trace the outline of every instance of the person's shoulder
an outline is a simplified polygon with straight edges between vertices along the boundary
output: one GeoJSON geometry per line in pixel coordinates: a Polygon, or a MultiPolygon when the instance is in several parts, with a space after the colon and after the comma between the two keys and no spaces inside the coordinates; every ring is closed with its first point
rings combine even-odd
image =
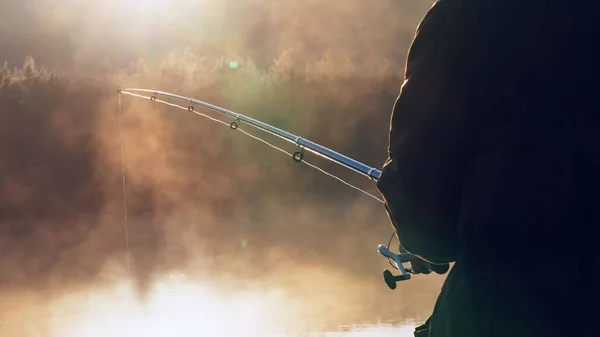
{"type": "Polygon", "coordinates": [[[498,10],[494,8],[499,1],[463,0],[436,0],[423,17],[417,29],[417,32],[425,28],[431,28],[442,32],[446,32],[449,36],[454,30],[464,35],[464,30],[474,29],[481,30],[486,24],[489,25],[490,20],[497,20],[498,10]]]}
{"type": "MultiPolygon", "coordinates": [[[[446,18],[454,20],[462,20],[470,18],[475,18],[481,15],[494,11],[496,1],[486,2],[488,1],[458,0],[435,0],[432,4],[425,16],[424,20],[434,17],[442,19],[442,18],[446,18]]],[[[455,21],[456,24],[461,23],[461,21],[455,21]]]]}

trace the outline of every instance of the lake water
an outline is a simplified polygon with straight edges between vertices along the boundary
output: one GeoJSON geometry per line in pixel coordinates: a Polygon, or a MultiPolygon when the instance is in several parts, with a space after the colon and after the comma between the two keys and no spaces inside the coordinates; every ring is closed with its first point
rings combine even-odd
{"type": "Polygon", "coordinates": [[[193,337],[199,336],[224,337],[413,337],[414,327],[421,323],[412,321],[405,322],[400,318],[407,316],[391,306],[386,306],[383,315],[374,310],[377,306],[360,307],[358,302],[355,309],[346,303],[333,303],[324,309],[324,303],[304,304],[285,292],[242,292],[230,293],[217,291],[209,286],[187,282],[158,284],[143,305],[137,300],[129,285],[97,289],[87,288],[61,295],[54,298],[40,297],[34,294],[15,294],[4,296],[0,306],[0,336],[7,337],[193,337]],[[356,315],[349,319],[339,313],[352,313],[356,309],[356,315]]]}
{"type": "Polygon", "coordinates": [[[344,326],[340,327],[339,331],[313,333],[309,333],[307,337],[414,337],[413,332],[416,325],[408,323],[403,325],[381,324],[364,325],[344,326]]]}

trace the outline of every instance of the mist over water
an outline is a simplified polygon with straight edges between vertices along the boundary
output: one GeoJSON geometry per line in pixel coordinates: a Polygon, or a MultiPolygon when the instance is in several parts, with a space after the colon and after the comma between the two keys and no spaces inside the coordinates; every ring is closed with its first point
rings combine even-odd
{"type": "MultiPolygon", "coordinates": [[[[129,97],[121,97],[122,120],[120,124],[117,89],[127,87],[151,88],[193,97],[250,116],[302,136],[377,168],[385,160],[390,111],[399,89],[407,49],[417,23],[431,4],[414,1],[214,1],[130,2],[136,6],[113,1],[8,1],[0,3],[0,61],[8,61],[0,73],[0,336],[170,336],[176,328],[179,335],[249,336],[282,333],[332,331],[349,324],[420,322],[429,314],[443,278],[435,275],[419,276],[391,291],[384,284],[380,272],[390,266],[376,251],[377,244],[386,243],[392,231],[381,205],[370,198],[246,136],[188,112],[129,97]]],[[[375,194],[370,180],[309,154],[305,159],[375,194]]],[[[257,134],[291,151],[294,146],[257,134]]]]}

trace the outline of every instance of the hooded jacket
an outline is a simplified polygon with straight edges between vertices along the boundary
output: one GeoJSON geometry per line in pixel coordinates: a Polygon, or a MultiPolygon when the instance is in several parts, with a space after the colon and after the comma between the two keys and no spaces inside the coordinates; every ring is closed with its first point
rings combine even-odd
{"type": "Polygon", "coordinates": [[[506,260],[506,248],[519,255],[547,256],[559,249],[564,253],[598,249],[597,239],[586,242],[592,233],[598,234],[598,213],[595,209],[600,203],[599,179],[600,175],[600,116],[596,96],[600,94],[598,31],[599,14],[593,1],[572,1],[442,0],[436,2],[420,23],[407,58],[404,80],[391,117],[388,156],[377,185],[385,199],[390,217],[405,249],[432,262],[451,262],[462,256],[492,260],[506,260]]]}
{"type": "Polygon", "coordinates": [[[430,319],[415,332],[416,337],[519,337],[598,336],[594,322],[600,300],[600,107],[600,28],[600,10],[596,1],[520,0],[438,0],[419,24],[407,58],[404,80],[391,116],[388,155],[377,185],[385,200],[389,217],[405,250],[433,263],[455,262],[445,282],[430,319]]]}

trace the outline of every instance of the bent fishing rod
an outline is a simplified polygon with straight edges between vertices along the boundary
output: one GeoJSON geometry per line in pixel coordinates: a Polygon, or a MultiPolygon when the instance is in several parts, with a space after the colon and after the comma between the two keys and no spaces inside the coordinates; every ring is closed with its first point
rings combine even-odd
{"type": "MultiPolygon", "coordinates": [[[[162,91],[134,88],[117,90],[119,95],[123,94],[184,109],[224,124],[228,124],[196,111],[196,106],[202,107],[225,116],[231,119],[229,125],[230,129],[243,131],[239,127],[243,123],[296,145],[296,149],[291,155],[294,162],[304,162],[304,153],[307,151],[338,164],[364,176],[375,182],[380,178],[381,171],[321,145],[261,121],[200,100],[162,91]],[[177,100],[188,106],[183,106],[162,100],[163,97],[177,100]]],[[[378,245],[378,253],[387,258],[391,266],[399,271],[400,275],[395,276],[388,269],[383,272],[384,281],[390,289],[395,289],[397,282],[411,279],[411,274],[427,274],[434,272],[442,274],[448,271],[448,265],[432,265],[403,250],[400,244],[398,254],[390,251],[389,247],[391,243],[391,238],[387,246],[382,244],[378,245]]],[[[352,185],[346,184],[367,194],[384,204],[384,201],[352,185]]],[[[324,171],[313,165],[309,165],[341,181],[342,180],[324,171]]],[[[248,133],[243,132],[247,135],[273,146],[265,141],[248,133]]]]}

